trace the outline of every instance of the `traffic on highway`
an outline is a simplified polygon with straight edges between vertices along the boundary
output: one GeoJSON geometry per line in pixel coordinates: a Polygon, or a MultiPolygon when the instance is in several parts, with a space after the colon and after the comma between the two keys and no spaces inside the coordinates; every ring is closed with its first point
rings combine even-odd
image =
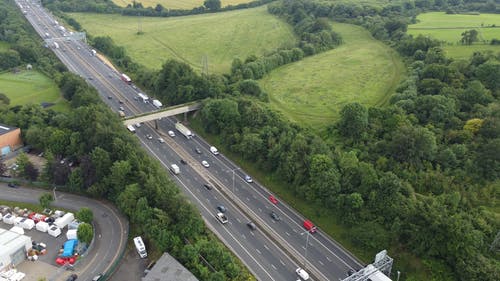
{"type": "MultiPolygon", "coordinates": [[[[179,127],[177,118],[169,117],[141,124],[129,125],[129,130],[136,134],[144,148],[164,166],[186,195],[198,208],[207,225],[245,264],[258,280],[290,280],[305,279],[306,273],[309,280],[340,280],[347,277],[347,272],[362,268],[363,264],[339,244],[290,207],[222,154],[210,144],[198,136],[187,137],[186,128],[179,127]]],[[[83,78],[97,89],[103,101],[116,113],[125,116],[131,116],[157,110],[159,104],[153,104],[146,96],[130,79],[124,79],[122,74],[102,59],[97,52],[82,41],[74,39],[76,34],[62,28],[58,21],[42,7],[30,2],[31,8],[25,10],[25,16],[35,29],[59,58],[70,70],[83,78]]]]}

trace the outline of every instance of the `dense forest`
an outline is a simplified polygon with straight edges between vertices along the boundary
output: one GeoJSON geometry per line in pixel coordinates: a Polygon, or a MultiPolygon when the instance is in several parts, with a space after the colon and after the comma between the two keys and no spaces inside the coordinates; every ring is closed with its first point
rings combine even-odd
{"type": "MultiPolygon", "coordinates": [[[[206,99],[199,117],[206,132],[218,136],[225,148],[279,179],[293,194],[334,213],[349,231],[351,240],[360,248],[372,253],[387,247],[395,258],[408,252],[421,258],[431,280],[500,280],[499,245],[492,244],[500,228],[497,210],[500,185],[500,54],[476,53],[468,60],[451,60],[445,56],[438,41],[423,36],[411,37],[406,34],[407,26],[417,14],[425,10],[474,11],[497,11],[498,2],[488,1],[400,1],[383,7],[322,1],[289,0],[270,3],[268,11],[290,22],[301,39],[298,46],[291,50],[277,50],[271,57],[236,59],[230,75],[199,75],[183,62],[167,61],[158,73],[135,63],[107,37],[90,38],[92,44],[133,75],[136,81],[167,104],[206,99]],[[256,81],[274,66],[294,61],[307,53],[309,44],[334,41],[318,41],[318,34],[332,33],[325,26],[326,19],[363,25],[377,38],[389,44],[403,56],[408,66],[408,76],[399,86],[387,107],[367,108],[357,103],[348,104],[342,109],[339,121],[331,124],[327,135],[320,137],[308,130],[290,122],[268,108],[266,98],[256,81]]],[[[54,77],[75,108],[71,114],[59,114],[34,107],[4,107],[0,122],[17,125],[24,129],[27,141],[38,148],[50,151],[48,158],[71,157],[80,164],[74,169],[60,167],[55,160],[43,173],[47,180],[66,185],[71,189],[126,202],[119,205],[134,223],[147,220],[153,230],[148,238],[159,247],[170,251],[198,275],[220,278],[222,273],[235,280],[223,263],[216,268],[221,270],[210,274],[196,262],[196,253],[215,254],[202,247],[206,231],[192,209],[184,201],[156,163],[135,149],[133,140],[121,129],[113,116],[97,100],[97,96],[80,80],[67,73],[54,77]],[[183,228],[175,232],[157,226],[160,221],[171,227],[183,228]],[[179,225],[183,215],[194,220],[190,225],[179,225]],[[172,213],[180,203],[186,214],[172,213]],[[182,238],[200,242],[186,246],[182,238]],[[173,234],[186,233],[184,237],[173,234]]],[[[24,56],[16,47],[21,42],[11,39],[11,49],[24,56]]],[[[8,24],[0,18],[3,37],[8,24]]]]}
{"type": "Polygon", "coordinates": [[[12,1],[3,0],[0,9],[0,41],[7,42],[10,48],[7,52],[15,55],[18,60],[12,67],[31,62],[35,69],[45,73],[56,81],[63,95],[71,103],[71,110],[67,113],[60,113],[47,109],[42,109],[40,105],[9,106],[9,98],[0,98],[0,123],[20,127],[24,141],[37,151],[44,151],[47,164],[43,171],[33,171],[29,162],[19,168],[19,176],[34,181],[38,180],[57,185],[64,190],[87,194],[95,198],[105,198],[115,203],[128,217],[132,225],[131,232],[144,237],[151,248],[159,252],[167,251],[174,256],[201,280],[251,280],[250,275],[239,262],[206,228],[198,212],[180,193],[178,188],[169,178],[163,167],[140,149],[137,140],[125,130],[119,119],[101,101],[95,89],[91,87],[81,78],[69,72],[48,49],[43,48],[41,40],[24,18],[12,1]],[[69,159],[63,163],[60,159],[69,159]],[[70,167],[69,162],[75,163],[70,167]]]}

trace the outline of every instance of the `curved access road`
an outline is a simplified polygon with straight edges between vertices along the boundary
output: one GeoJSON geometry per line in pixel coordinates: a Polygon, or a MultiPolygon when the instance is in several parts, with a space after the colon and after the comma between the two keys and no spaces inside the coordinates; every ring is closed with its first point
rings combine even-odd
{"type": "MultiPolygon", "coordinates": [[[[95,236],[94,241],[92,246],[78,265],[75,270],[81,280],[91,280],[96,274],[104,272],[109,274],[114,265],[120,258],[126,247],[128,236],[128,221],[112,204],[103,201],[99,201],[85,197],[56,191],[56,199],[51,205],[56,208],[64,208],[70,210],[77,210],[83,207],[89,207],[93,212],[94,218],[95,236]]],[[[39,204],[39,198],[42,193],[53,192],[41,189],[29,188],[22,187],[16,188],[9,188],[6,183],[0,183],[0,199],[9,201],[39,204]]]]}

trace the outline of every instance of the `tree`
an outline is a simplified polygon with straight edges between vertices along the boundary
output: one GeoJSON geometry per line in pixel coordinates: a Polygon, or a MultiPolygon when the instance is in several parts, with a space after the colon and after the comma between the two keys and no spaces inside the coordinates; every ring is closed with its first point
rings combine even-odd
{"type": "Polygon", "coordinates": [[[2,103],[6,105],[9,105],[10,104],[10,100],[4,93],[0,93],[0,104],[2,104],[2,103]]]}
{"type": "Polygon", "coordinates": [[[220,0],[205,0],[204,2],[204,6],[208,9],[212,11],[216,11],[220,9],[221,8],[221,4],[220,0]]]}
{"type": "Polygon", "coordinates": [[[34,181],[38,178],[39,174],[39,172],[38,170],[33,163],[29,162],[28,162],[24,168],[24,173],[27,179],[31,180],[29,181],[34,181]]]}
{"type": "Polygon", "coordinates": [[[472,43],[478,41],[478,34],[477,30],[473,29],[465,31],[461,34],[462,36],[461,40],[462,44],[467,45],[472,45],[472,43]]]}
{"type": "Polygon", "coordinates": [[[76,218],[80,221],[86,223],[91,223],[93,219],[93,213],[89,208],[85,207],[82,207],[76,214],[76,218]]]}
{"type": "Polygon", "coordinates": [[[79,241],[89,244],[92,240],[93,236],[93,229],[91,225],[87,223],[81,223],[78,227],[77,232],[77,236],[79,241]]]}
{"type": "Polygon", "coordinates": [[[42,208],[49,208],[51,204],[54,200],[54,199],[51,193],[44,193],[40,196],[39,201],[42,208]]]}
{"type": "Polygon", "coordinates": [[[338,125],[340,134],[347,137],[359,137],[366,129],[368,125],[368,110],[362,105],[358,103],[351,103],[344,106],[341,111],[341,117],[338,125]]]}
{"type": "Polygon", "coordinates": [[[5,174],[7,171],[7,167],[3,161],[4,160],[0,158],[0,176],[6,175],[5,174]]]}

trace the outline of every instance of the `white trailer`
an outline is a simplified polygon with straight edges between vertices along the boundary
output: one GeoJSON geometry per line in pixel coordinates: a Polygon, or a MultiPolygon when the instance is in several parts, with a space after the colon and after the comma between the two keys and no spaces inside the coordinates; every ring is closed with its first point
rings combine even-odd
{"type": "Polygon", "coordinates": [[[43,232],[47,232],[49,228],[49,224],[45,222],[38,222],[35,227],[36,229],[37,230],[43,232]]]}
{"type": "Polygon", "coordinates": [[[27,218],[21,223],[21,227],[28,230],[34,229],[32,228],[35,227],[35,222],[31,219],[27,218]]]}
{"type": "Polygon", "coordinates": [[[59,49],[59,44],[56,42],[54,42],[54,47],[55,49],[59,49]]]}
{"type": "Polygon", "coordinates": [[[140,99],[143,99],[141,100],[145,103],[149,103],[149,97],[146,95],[142,93],[139,93],[138,95],[140,99]]]}
{"type": "Polygon", "coordinates": [[[66,236],[68,240],[77,239],[77,229],[71,229],[67,231],[66,236]]]}
{"type": "Polygon", "coordinates": [[[62,217],[56,219],[54,223],[54,225],[61,229],[68,225],[69,223],[75,219],[74,214],[69,212],[62,217]]]}
{"type": "Polygon", "coordinates": [[[59,229],[57,226],[53,225],[47,230],[48,234],[54,237],[58,237],[61,233],[60,227],[59,229]]]}
{"type": "Polygon", "coordinates": [[[178,122],[175,124],[175,128],[188,139],[192,138],[193,136],[192,132],[184,125],[182,123],[178,122]]]}
{"type": "Polygon", "coordinates": [[[133,125],[128,125],[127,128],[131,133],[135,133],[136,131],[133,125]]]}
{"type": "Polygon", "coordinates": [[[152,104],[158,108],[161,108],[162,107],[162,103],[158,100],[154,99],[152,103],[154,103],[152,104]]]}

